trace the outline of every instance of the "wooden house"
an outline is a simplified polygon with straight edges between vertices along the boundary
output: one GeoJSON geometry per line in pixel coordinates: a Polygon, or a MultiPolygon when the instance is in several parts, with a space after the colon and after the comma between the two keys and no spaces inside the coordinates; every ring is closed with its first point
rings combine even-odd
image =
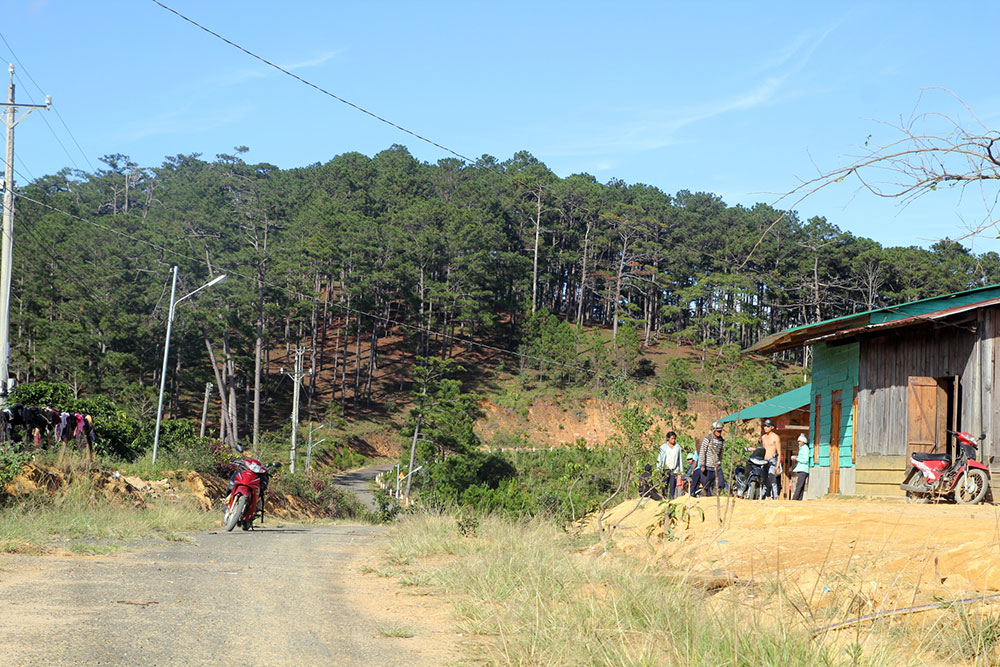
{"type": "Polygon", "coordinates": [[[993,467],[995,458],[1000,466],[1000,450],[994,442],[1000,422],[1000,392],[994,391],[1000,331],[1000,284],[859,313],[790,329],[765,337],[747,351],[766,354],[812,345],[813,367],[810,394],[810,437],[814,456],[808,498],[830,493],[869,495],[901,495],[899,488],[912,451],[948,452],[952,445],[949,429],[987,435],[977,458],[993,467]]]}

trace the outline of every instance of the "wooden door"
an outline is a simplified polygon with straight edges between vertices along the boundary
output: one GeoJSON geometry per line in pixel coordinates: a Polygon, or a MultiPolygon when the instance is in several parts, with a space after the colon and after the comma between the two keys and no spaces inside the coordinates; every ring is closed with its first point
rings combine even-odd
{"type": "Polygon", "coordinates": [[[842,390],[833,391],[831,398],[831,423],[829,452],[830,472],[830,478],[829,493],[839,493],[840,463],[840,455],[839,451],[840,441],[840,425],[842,413],[842,390]]]}
{"type": "Polygon", "coordinates": [[[948,401],[945,389],[936,378],[912,376],[908,380],[907,429],[907,459],[915,452],[941,453],[945,451],[947,436],[946,430],[948,401]]]}

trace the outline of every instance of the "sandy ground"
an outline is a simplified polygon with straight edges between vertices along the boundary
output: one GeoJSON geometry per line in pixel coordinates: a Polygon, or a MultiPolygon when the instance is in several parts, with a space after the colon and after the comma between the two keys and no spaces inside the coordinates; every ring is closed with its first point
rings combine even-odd
{"type": "Polygon", "coordinates": [[[778,586],[818,619],[894,609],[939,600],[955,600],[1000,591],[1000,506],[914,505],[892,500],[825,499],[814,501],[756,501],[685,497],[680,500],[692,522],[688,528],[683,520],[665,536],[657,517],[665,505],[654,501],[628,501],[613,509],[603,521],[611,547],[713,587],[765,586],[772,591],[778,586]]]}

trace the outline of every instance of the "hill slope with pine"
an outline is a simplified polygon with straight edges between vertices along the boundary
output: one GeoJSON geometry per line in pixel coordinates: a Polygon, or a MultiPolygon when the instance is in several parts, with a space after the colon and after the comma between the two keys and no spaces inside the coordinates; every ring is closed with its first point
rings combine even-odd
{"type": "MultiPolygon", "coordinates": [[[[158,167],[141,167],[122,155],[106,155],[97,173],[63,170],[18,190],[10,368],[21,384],[42,380],[69,386],[75,398],[104,396],[143,424],[154,419],[170,293],[169,269],[178,265],[178,298],[224,272],[230,279],[181,304],[174,321],[167,381],[167,416],[199,420],[206,383],[213,382],[208,430],[212,438],[252,445],[287,437],[295,350],[303,349],[302,421],[372,457],[396,453],[417,390],[416,373],[430,358],[455,362],[449,373],[478,404],[475,430],[480,441],[515,447],[598,441],[613,428],[604,403],[626,381],[658,407],[663,425],[697,430],[700,421],[764,398],[804,380],[795,368],[808,361],[792,353],[764,364],[739,357],[739,349],[776,330],[884,305],[1000,281],[1000,259],[995,252],[976,256],[954,241],[941,241],[929,249],[886,247],[840,230],[824,218],[799,219],[766,206],[727,206],[717,195],[681,190],[672,195],[645,184],[601,183],[587,173],[560,178],[526,152],[502,162],[486,155],[473,165],[448,158],[432,164],[416,160],[400,145],[371,156],[348,152],[322,164],[287,170],[247,161],[245,147],[207,162],[197,155],[170,156],[158,167]]],[[[130,444],[129,457],[143,454],[149,429],[130,444]]]]}

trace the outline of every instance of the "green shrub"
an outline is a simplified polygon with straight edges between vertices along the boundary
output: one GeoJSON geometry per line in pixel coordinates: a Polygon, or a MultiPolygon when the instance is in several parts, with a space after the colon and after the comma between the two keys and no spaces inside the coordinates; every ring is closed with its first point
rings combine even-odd
{"type": "Polygon", "coordinates": [[[8,400],[11,405],[19,403],[26,406],[47,406],[52,407],[72,405],[76,400],[73,390],[67,384],[42,381],[16,385],[11,391],[8,400]]]}
{"type": "Polygon", "coordinates": [[[619,457],[609,450],[593,450],[580,445],[552,450],[480,453],[449,457],[443,461],[430,464],[413,478],[421,505],[441,510],[456,508],[516,517],[543,515],[562,521],[573,520],[594,509],[614,490],[619,457]]]}
{"type": "Polygon", "coordinates": [[[24,466],[30,459],[30,453],[23,451],[18,451],[12,447],[0,447],[0,499],[3,498],[6,485],[16,477],[21,471],[24,466]]]}

